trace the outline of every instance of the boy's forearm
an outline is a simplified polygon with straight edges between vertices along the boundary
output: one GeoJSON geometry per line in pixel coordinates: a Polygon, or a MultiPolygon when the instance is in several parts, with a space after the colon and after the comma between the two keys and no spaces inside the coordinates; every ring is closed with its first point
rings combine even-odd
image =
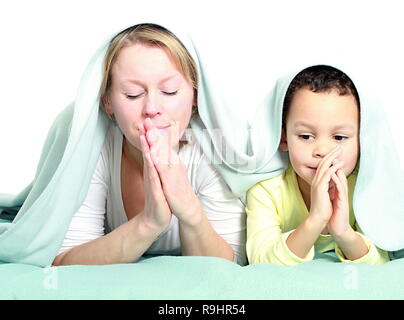
{"type": "Polygon", "coordinates": [[[301,258],[305,258],[314,244],[318,238],[321,232],[325,226],[319,223],[308,217],[305,221],[298,226],[287,238],[286,243],[289,249],[297,256],[301,258]]]}
{"type": "Polygon", "coordinates": [[[343,253],[346,259],[353,261],[358,259],[362,257],[367,254],[369,250],[363,238],[358,234],[351,228],[346,234],[339,236],[333,236],[335,241],[343,253]]]}

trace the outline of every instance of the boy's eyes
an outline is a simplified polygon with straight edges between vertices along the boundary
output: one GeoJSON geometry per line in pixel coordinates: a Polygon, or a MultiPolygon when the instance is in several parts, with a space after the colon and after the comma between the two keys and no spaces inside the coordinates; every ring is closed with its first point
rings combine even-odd
{"type": "MultiPolygon", "coordinates": [[[[302,134],[298,135],[299,138],[303,140],[309,140],[314,139],[314,136],[309,134],[302,134]]],[[[338,141],[343,141],[349,138],[347,136],[339,135],[335,135],[333,138],[338,141]]]]}
{"type": "Polygon", "coordinates": [[[310,138],[313,138],[314,140],[314,136],[307,134],[301,134],[300,136],[299,134],[299,138],[303,139],[304,140],[310,140],[310,138]]]}
{"type": "Polygon", "coordinates": [[[338,141],[342,141],[348,139],[348,137],[347,136],[337,135],[333,137],[335,138],[334,139],[338,141]]]}

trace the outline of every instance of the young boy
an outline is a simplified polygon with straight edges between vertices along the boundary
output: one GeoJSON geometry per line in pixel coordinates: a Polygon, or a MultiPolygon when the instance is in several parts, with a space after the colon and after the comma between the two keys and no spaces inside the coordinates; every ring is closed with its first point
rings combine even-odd
{"type": "Polygon", "coordinates": [[[357,172],[356,168],[359,156],[359,139],[360,105],[358,94],[352,81],[342,72],[330,66],[313,66],[302,71],[295,77],[289,86],[284,101],[282,131],[280,150],[289,153],[290,166],[282,175],[258,183],[247,192],[247,254],[250,263],[270,262],[290,266],[313,259],[315,252],[324,252],[335,249],[337,257],[344,262],[379,264],[389,261],[387,253],[377,248],[370,240],[360,233],[360,229],[355,220],[352,205],[352,198],[357,172]]]}

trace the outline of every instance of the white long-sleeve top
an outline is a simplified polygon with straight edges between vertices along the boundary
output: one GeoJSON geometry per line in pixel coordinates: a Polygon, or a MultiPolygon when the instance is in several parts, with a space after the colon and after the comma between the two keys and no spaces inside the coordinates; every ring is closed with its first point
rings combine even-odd
{"type": "MultiPolygon", "coordinates": [[[[100,237],[128,221],[123,204],[121,188],[121,163],[123,134],[116,125],[111,125],[107,133],[105,141],[92,177],[86,199],[73,217],[60,249],[59,254],[69,249],[100,237]]],[[[245,234],[246,216],[243,204],[231,191],[223,179],[211,163],[210,164],[189,128],[186,134],[188,143],[179,150],[179,157],[187,169],[188,177],[194,191],[198,198],[207,217],[215,231],[232,246],[236,263],[242,265],[246,264],[245,241],[245,234]]],[[[173,214],[170,225],[153,243],[145,253],[150,254],[181,255],[181,248],[178,219],[173,214]]]]}

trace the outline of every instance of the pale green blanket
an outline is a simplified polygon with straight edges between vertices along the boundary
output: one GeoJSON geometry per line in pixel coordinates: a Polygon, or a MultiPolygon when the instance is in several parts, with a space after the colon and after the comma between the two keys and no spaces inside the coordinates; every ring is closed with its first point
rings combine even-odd
{"type": "Polygon", "coordinates": [[[208,257],[157,257],[146,259],[134,264],[127,264],[100,266],[67,266],[44,268],[22,264],[0,264],[0,299],[197,299],[201,300],[218,299],[238,299],[242,300],[257,299],[404,299],[404,279],[402,275],[404,259],[395,260],[380,266],[358,265],[342,263],[333,255],[323,254],[315,260],[292,267],[268,264],[259,264],[242,267],[224,259],[208,257]]]}

